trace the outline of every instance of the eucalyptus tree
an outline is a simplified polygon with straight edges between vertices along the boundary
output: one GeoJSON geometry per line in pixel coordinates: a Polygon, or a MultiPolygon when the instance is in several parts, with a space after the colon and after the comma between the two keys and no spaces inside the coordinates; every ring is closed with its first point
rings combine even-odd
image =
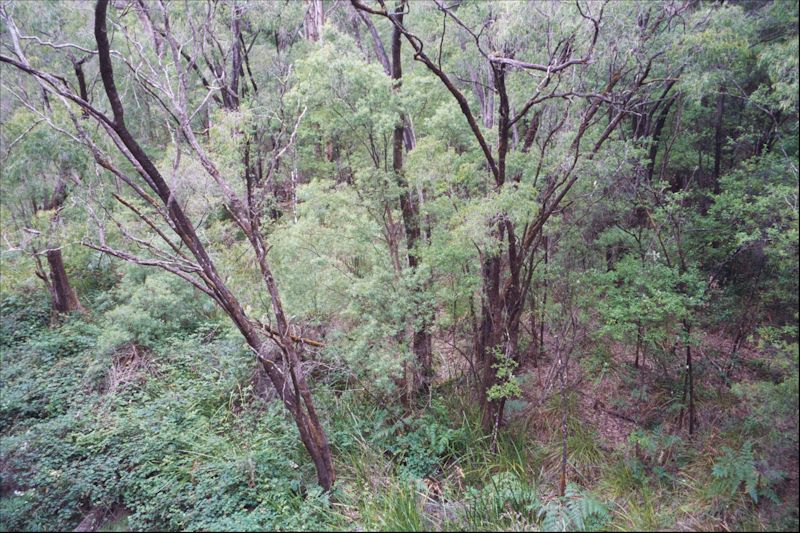
{"type": "MultiPolygon", "coordinates": [[[[6,78],[0,90],[3,94],[2,119],[3,127],[0,131],[2,178],[3,237],[8,253],[23,252],[34,260],[34,274],[43,281],[51,297],[52,308],[55,313],[66,313],[82,309],[78,296],[70,281],[64,261],[62,250],[69,245],[63,213],[80,216],[68,200],[76,182],[75,177],[85,172],[88,159],[85,154],[48,126],[45,120],[37,116],[36,107],[51,120],[58,120],[59,111],[52,108],[48,95],[35,84],[25,83],[15,87],[9,85],[6,78]],[[46,258],[47,266],[43,264],[42,258],[46,258]]],[[[78,92],[86,99],[86,85],[82,66],[92,56],[79,50],[66,54],[79,84],[78,92]]],[[[13,22],[8,19],[6,6],[0,4],[0,19],[10,25],[9,30],[14,31],[13,22]]],[[[63,24],[70,25],[75,21],[73,17],[66,17],[63,24]]],[[[44,59],[52,57],[48,50],[43,50],[44,59]]],[[[27,42],[33,37],[25,36],[27,42]]]]}
{"type": "Polygon", "coordinates": [[[353,5],[364,13],[388,19],[411,46],[415,58],[441,82],[457,104],[472,135],[473,146],[481,154],[486,178],[479,216],[486,235],[476,243],[480,261],[481,283],[480,321],[475,334],[475,352],[481,375],[478,391],[482,402],[484,431],[497,432],[506,399],[488,394],[498,383],[496,368],[499,359],[518,360],[521,316],[529,293],[537,252],[546,240],[546,222],[563,211],[568,195],[579,180],[603,176],[600,161],[610,158],[603,146],[616,141],[613,135],[641,102],[663,91],[663,83],[649,78],[671,44],[661,36],[681,30],[677,19],[690,4],[671,2],[631,10],[621,4],[506,3],[499,5],[472,3],[453,5],[434,1],[444,28],[437,43],[414,30],[413,3],[398,13],[381,1],[376,4],[352,0],[353,5]],[[463,74],[442,60],[441,49],[448,23],[481,66],[463,74]],[[479,111],[468,95],[480,86],[479,111]],[[530,23],[537,28],[535,41],[529,43],[530,23]]]}
{"type": "MultiPolygon", "coordinates": [[[[315,464],[319,484],[326,490],[333,486],[335,475],[330,447],[301,364],[303,348],[317,343],[299,336],[287,315],[267,256],[268,244],[261,226],[261,205],[269,189],[250,187],[245,165],[240,164],[238,150],[224,158],[197,134],[198,118],[210,99],[221,98],[225,114],[234,113],[241,88],[235,81],[242,69],[239,3],[229,3],[231,31],[216,33],[221,17],[216,16],[212,5],[185,4],[185,10],[174,5],[141,2],[116,10],[118,18],[110,23],[109,0],[98,0],[94,13],[94,43],[88,51],[97,58],[102,96],[93,91],[83,95],[62,73],[50,71],[55,62],[45,66],[19,44],[23,36],[10,12],[3,14],[13,55],[0,55],[5,66],[33,77],[50,99],[59,102],[71,121],[70,129],[62,127],[40,111],[39,118],[89,151],[99,171],[132,194],[129,198],[116,191],[112,196],[140,222],[134,229],[115,224],[123,239],[140,251],[116,247],[106,237],[105,226],[95,212],[99,238],[85,241],[86,246],[137,264],[156,266],[171,272],[214,300],[235,324],[269,376],[281,400],[294,419],[302,442],[315,464]],[[270,302],[274,325],[253,317],[225,281],[204,230],[202,219],[193,221],[193,192],[184,179],[187,173],[195,183],[201,183],[212,200],[222,202],[227,217],[244,236],[270,302]],[[128,118],[133,101],[120,87],[137,87],[163,113],[161,129],[174,144],[163,162],[156,159],[157,150],[137,140],[128,118]],[[216,49],[218,61],[209,61],[217,80],[210,83],[194,68],[200,59],[209,60],[209,40],[216,49]],[[221,68],[224,58],[230,68],[221,68]],[[148,232],[136,236],[135,229],[148,232]]],[[[294,135],[276,135],[270,159],[275,163],[290,148],[294,135]]],[[[84,48],[72,43],[52,43],[38,36],[34,43],[58,50],[72,51],[84,48]]],[[[242,137],[238,129],[233,126],[228,135],[242,137]]],[[[43,35],[43,28],[32,28],[43,35]]]]}
{"type": "Polygon", "coordinates": [[[43,281],[51,297],[52,310],[56,313],[67,313],[82,309],[77,293],[70,281],[65,265],[62,250],[69,244],[65,231],[64,212],[76,213],[68,201],[69,192],[74,186],[74,174],[83,172],[86,166],[86,156],[52,130],[27,109],[19,106],[5,122],[2,138],[4,147],[2,181],[3,238],[7,253],[21,252],[31,257],[35,263],[34,274],[43,281]]]}
{"type": "Polygon", "coordinates": [[[403,94],[402,35],[395,29],[390,33],[388,51],[380,31],[371,20],[358,10],[353,20],[346,20],[343,29],[332,31],[325,46],[313,52],[299,63],[296,94],[312,107],[303,134],[307,140],[315,139],[317,145],[325,144],[324,161],[311,161],[316,168],[336,166],[336,180],[353,182],[369,211],[381,226],[393,271],[393,284],[398,292],[408,293],[407,300],[416,302],[404,315],[402,329],[396,336],[398,343],[407,345],[414,357],[405,363],[403,382],[404,398],[408,403],[428,388],[432,377],[432,355],[431,314],[429,306],[424,305],[426,288],[431,282],[422,271],[420,250],[426,243],[430,228],[426,228],[420,212],[422,193],[408,181],[403,161],[415,145],[415,137],[409,114],[405,110],[403,94]],[[361,36],[347,25],[366,26],[372,46],[359,41],[361,36]],[[364,65],[370,58],[369,50],[373,50],[378,62],[364,65]],[[381,67],[387,79],[378,78],[381,67]]]}

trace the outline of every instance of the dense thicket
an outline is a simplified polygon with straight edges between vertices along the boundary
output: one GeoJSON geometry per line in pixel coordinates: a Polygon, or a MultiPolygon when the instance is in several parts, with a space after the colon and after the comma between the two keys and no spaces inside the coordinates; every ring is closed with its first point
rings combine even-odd
{"type": "Polygon", "coordinates": [[[2,250],[0,446],[0,528],[15,529],[504,529],[798,528],[798,5],[790,1],[541,2],[415,1],[104,0],[57,3],[11,1],[0,2],[0,129],[2,250]]]}

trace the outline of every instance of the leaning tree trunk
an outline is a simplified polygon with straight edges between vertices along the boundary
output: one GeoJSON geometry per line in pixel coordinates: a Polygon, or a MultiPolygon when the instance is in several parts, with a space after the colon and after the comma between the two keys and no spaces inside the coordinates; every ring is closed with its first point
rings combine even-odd
{"type": "MultiPolygon", "coordinates": [[[[304,445],[315,464],[319,485],[329,491],[335,482],[335,473],[330,449],[327,438],[316,413],[311,395],[303,374],[298,351],[291,336],[275,283],[266,261],[266,248],[258,230],[251,225],[246,232],[256,254],[261,272],[270,295],[279,330],[272,335],[278,350],[270,350],[262,339],[254,322],[248,317],[239,301],[226,285],[204,247],[193,225],[178,202],[174,201],[174,194],[155,165],[131,134],[125,123],[123,106],[115,83],[106,24],[108,0],[98,0],[95,17],[95,31],[102,82],[113,113],[113,121],[106,123],[128,151],[128,156],[139,166],[142,177],[163,202],[173,230],[197,261],[209,294],[233,321],[262,363],[286,408],[292,414],[304,445]]],[[[232,209],[239,214],[237,206],[233,204],[232,209]]]]}

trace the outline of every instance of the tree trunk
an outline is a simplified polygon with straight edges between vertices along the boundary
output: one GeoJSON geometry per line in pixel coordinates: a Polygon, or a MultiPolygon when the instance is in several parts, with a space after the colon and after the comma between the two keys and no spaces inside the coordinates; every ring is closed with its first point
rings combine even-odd
{"type": "Polygon", "coordinates": [[[714,165],[712,189],[715,194],[720,194],[719,181],[721,170],[722,149],[723,141],[723,122],[725,106],[725,87],[722,86],[717,97],[715,116],[715,129],[714,152],[714,165]]]}
{"type": "Polygon", "coordinates": [[[560,469],[559,494],[562,498],[565,494],[566,484],[566,477],[568,450],[567,402],[566,391],[566,360],[561,352],[558,360],[559,368],[559,381],[561,401],[561,425],[562,449],[560,469]]]}
{"type": "Polygon", "coordinates": [[[75,291],[69,282],[63,261],[62,254],[60,249],[51,249],[46,252],[50,273],[51,292],[53,299],[52,305],[55,311],[61,313],[68,313],[74,311],[81,310],[81,306],[75,291]]]}
{"type": "MultiPolygon", "coordinates": [[[[407,263],[413,274],[417,272],[419,264],[416,248],[421,241],[419,209],[414,192],[405,179],[403,167],[403,152],[406,135],[406,117],[401,112],[393,132],[393,170],[401,189],[400,204],[405,232],[407,249],[407,263]]],[[[410,378],[414,381],[410,389],[416,394],[424,393],[428,390],[432,376],[432,340],[426,320],[418,316],[413,318],[411,346],[415,357],[416,367],[410,378]]],[[[395,91],[399,91],[402,83],[402,59],[401,55],[402,35],[396,26],[392,35],[391,52],[392,56],[391,71],[395,91]]],[[[398,2],[396,9],[396,17],[402,24],[404,2],[398,2]]]]}
{"type": "MultiPolygon", "coordinates": [[[[684,321],[684,332],[686,336],[685,345],[685,356],[686,354],[684,385],[682,399],[682,404],[685,406],[688,396],[688,418],[689,416],[688,426],[689,436],[693,435],[695,427],[694,383],[693,374],[693,363],[689,336],[692,328],[684,321]]],[[[679,418],[679,424],[678,429],[682,428],[684,413],[687,408],[681,407],[679,418]]]]}
{"type": "Polygon", "coordinates": [[[637,320],[637,332],[635,360],[635,368],[639,369],[639,364],[640,354],[642,347],[642,325],[637,320]]]}
{"type": "Polygon", "coordinates": [[[304,21],[304,25],[305,35],[308,40],[315,42],[321,42],[322,40],[324,21],[324,8],[321,0],[306,0],[308,5],[304,21]]]}
{"type": "MultiPolygon", "coordinates": [[[[686,343],[686,362],[688,383],[689,403],[688,412],[689,410],[689,435],[693,435],[695,428],[695,420],[694,387],[693,364],[691,346],[688,337],[686,343]]],[[[687,327],[687,338],[690,333],[690,329],[687,327]]]]}
{"type": "MultiPolygon", "coordinates": [[[[76,292],[69,281],[64,264],[61,249],[56,246],[47,250],[45,254],[48,262],[50,272],[49,276],[39,275],[45,282],[52,297],[52,308],[57,313],[66,313],[83,310],[81,306],[76,292]]],[[[51,226],[57,226],[59,222],[59,212],[67,197],[66,181],[60,177],[49,201],[43,207],[47,210],[53,211],[50,221],[51,226]]]]}
{"type": "Polygon", "coordinates": [[[230,53],[231,57],[230,86],[224,88],[224,100],[226,109],[233,110],[238,110],[240,102],[239,95],[239,79],[242,68],[242,56],[240,19],[241,13],[241,7],[233,3],[231,17],[231,49],[230,53]]]}
{"type": "Polygon", "coordinates": [[[549,260],[549,240],[547,236],[543,237],[544,245],[544,277],[542,287],[542,302],[540,316],[540,321],[539,325],[540,329],[539,334],[539,356],[543,357],[545,353],[545,341],[544,337],[545,331],[545,316],[547,303],[548,289],[548,278],[549,270],[548,266],[549,260]]]}
{"type": "Polygon", "coordinates": [[[499,400],[489,400],[488,392],[497,382],[496,370],[491,366],[495,363],[497,352],[503,350],[502,342],[502,305],[500,295],[500,277],[501,261],[499,255],[483,259],[482,266],[482,277],[483,291],[481,303],[481,314],[480,329],[478,337],[478,356],[482,378],[480,382],[478,391],[482,408],[482,427],[487,434],[492,433],[502,417],[501,406],[499,400]]]}

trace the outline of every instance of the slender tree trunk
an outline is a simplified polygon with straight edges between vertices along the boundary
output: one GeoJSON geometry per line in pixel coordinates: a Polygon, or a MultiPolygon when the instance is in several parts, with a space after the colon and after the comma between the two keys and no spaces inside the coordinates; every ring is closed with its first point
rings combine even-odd
{"type": "Polygon", "coordinates": [[[548,291],[548,278],[549,270],[548,266],[549,258],[549,240],[547,236],[543,237],[544,245],[544,277],[542,287],[542,301],[539,325],[540,329],[539,334],[539,353],[540,357],[543,357],[545,353],[545,341],[544,337],[545,329],[545,315],[547,303],[548,291]]]}
{"type": "MultiPolygon", "coordinates": [[[[400,203],[406,238],[407,252],[407,263],[413,274],[417,272],[419,262],[416,248],[421,241],[419,207],[415,197],[415,193],[409,185],[404,175],[403,162],[406,117],[401,112],[393,133],[393,156],[392,167],[401,188],[400,203]]],[[[418,316],[413,318],[411,346],[415,357],[416,368],[410,377],[414,384],[409,388],[417,394],[427,392],[432,376],[432,339],[426,321],[418,316]]],[[[396,26],[392,33],[391,52],[392,56],[391,73],[395,91],[399,91],[402,83],[402,58],[401,54],[402,34],[396,26]]],[[[404,2],[398,2],[395,15],[402,24],[404,2]]]]}
{"type": "Polygon", "coordinates": [[[636,343],[635,364],[635,368],[639,369],[639,361],[642,344],[642,327],[641,323],[637,322],[637,336],[636,343]]]}
{"type": "Polygon", "coordinates": [[[720,194],[719,182],[721,171],[722,148],[723,142],[723,122],[725,107],[725,87],[722,86],[717,97],[715,116],[715,129],[714,152],[714,165],[712,189],[715,194],[720,194]]]}
{"type": "Polygon", "coordinates": [[[685,407],[688,397],[688,408],[682,407],[679,414],[679,422],[678,429],[682,429],[684,414],[688,409],[688,427],[689,435],[693,435],[695,427],[694,381],[693,377],[693,364],[691,348],[689,340],[689,336],[691,332],[691,328],[689,324],[684,321],[684,332],[686,336],[685,345],[685,368],[684,385],[682,397],[682,403],[685,407]]]}
{"type": "Polygon", "coordinates": [[[691,331],[690,327],[687,324],[686,329],[686,333],[687,337],[685,351],[686,349],[686,361],[688,385],[689,403],[688,411],[689,413],[689,434],[693,436],[695,428],[695,404],[693,366],[692,354],[691,349],[691,345],[688,337],[691,331]]]}
{"type": "Polygon", "coordinates": [[[559,495],[563,497],[565,495],[568,445],[567,407],[566,384],[566,360],[561,352],[559,355],[559,381],[561,401],[561,425],[562,449],[560,470],[559,491],[559,495]]]}

